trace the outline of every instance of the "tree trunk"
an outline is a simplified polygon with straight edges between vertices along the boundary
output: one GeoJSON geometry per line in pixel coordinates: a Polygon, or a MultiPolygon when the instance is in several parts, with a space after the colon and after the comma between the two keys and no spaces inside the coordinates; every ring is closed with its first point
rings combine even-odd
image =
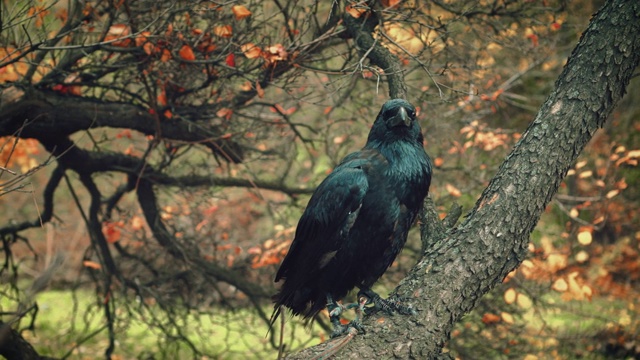
{"type": "Polygon", "coordinates": [[[0,355],[9,360],[54,360],[54,358],[39,355],[32,345],[27,342],[16,330],[12,329],[10,325],[0,321],[0,355]]]}
{"type": "MultiPolygon", "coordinates": [[[[356,336],[334,356],[338,359],[379,358],[413,358],[422,359],[446,357],[441,351],[455,323],[476,305],[478,299],[503,280],[505,276],[522,262],[527,254],[529,236],[568,170],[595,132],[601,127],[622,96],[640,60],[640,3],[636,0],[611,0],[594,17],[570,57],[551,94],[465,220],[456,228],[439,234],[429,233],[431,245],[421,260],[401,283],[395,292],[415,305],[418,311],[416,316],[385,316],[377,314],[366,319],[367,334],[356,336]]],[[[310,358],[338,342],[328,342],[289,357],[296,359],[310,358]]]]}

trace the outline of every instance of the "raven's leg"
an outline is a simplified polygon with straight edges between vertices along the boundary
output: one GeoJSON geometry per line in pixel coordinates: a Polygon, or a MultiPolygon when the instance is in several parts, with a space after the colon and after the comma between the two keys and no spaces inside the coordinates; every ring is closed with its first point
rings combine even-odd
{"type": "Polygon", "coordinates": [[[344,334],[348,328],[340,323],[340,316],[343,311],[346,310],[346,307],[340,303],[337,303],[333,300],[331,295],[327,294],[327,309],[329,313],[331,323],[333,324],[333,330],[331,336],[332,338],[344,334]]]}
{"type": "Polygon", "coordinates": [[[368,298],[359,294],[358,297],[358,303],[356,304],[350,304],[349,308],[355,305],[355,309],[356,315],[355,319],[349,323],[347,327],[351,327],[355,328],[359,332],[365,332],[362,322],[362,320],[364,317],[365,310],[365,306],[368,302],[368,298]]]}
{"type": "Polygon", "coordinates": [[[367,299],[366,303],[374,303],[373,312],[381,310],[389,314],[393,314],[395,312],[406,315],[415,315],[416,313],[412,306],[403,304],[399,299],[393,298],[384,299],[377,294],[369,288],[365,289],[361,289],[358,294],[358,298],[363,297],[367,299]]]}

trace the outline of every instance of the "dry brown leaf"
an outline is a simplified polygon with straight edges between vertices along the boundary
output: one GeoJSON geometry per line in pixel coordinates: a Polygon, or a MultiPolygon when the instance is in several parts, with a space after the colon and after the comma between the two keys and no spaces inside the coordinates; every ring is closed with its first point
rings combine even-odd
{"type": "Polygon", "coordinates": [[[234,5],[232,8],[232,13],[233,11],[236,20],[240,20],[248,17],[252,15],[252,12],[248,10],[245,6],[241,5],[234,5]]]}

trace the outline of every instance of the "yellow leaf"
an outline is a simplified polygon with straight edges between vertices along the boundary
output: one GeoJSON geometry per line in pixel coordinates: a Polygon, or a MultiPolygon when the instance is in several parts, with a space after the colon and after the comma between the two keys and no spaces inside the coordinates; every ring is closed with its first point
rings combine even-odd
{"type": "Polygon", "coordinates": [[[549,255],[548,256],[546,260],[549,268],[548,270],[552,272],[554,272],[567,267],[567,255],[559,253],[553,253],[549,255]]]}
{"type": "Polygon", "coordinates": [[[579,215],[579,210],[574,207],[570,211],[570,216],[573,218],[577,218],[579,215]]]}
{"type": "Polygon", "coordinates": [[[232,8],[232,13],[233,11],[236,20],[240,20],[248,17],[252,15],[251,11],[248,10],[245,6],[241,5],[234,5],[232,8]]]}
{"type": "Polygon", "coordinates": [[[589,245],[592,241],[592,235],[590,229],[586,228],[585,228],[579,232],[577,236],[579,244],[584,245],[584,246],[589,245]]]}
{"type": "Polygon", "coordinates": [[[587,164],[587,161],[586,160],[582,160],[577,163],[576,162],[575,169],[579,169],[583,167],[587,164]]]}
{"type": "Polygon", "coordinates": [[[460,197],[461,195],[461,191],[453,185],[449,183],[448,182],[445,186],[446,191],[452,196],[456,197],[460,197]]]}
{"type": "Polygon", "coordinates": [[[516,300],[517,294],[514,288],[510,288],[505,291],[504,296],[505,303],[510,304],[514,303],[516,300]]]}
{"type": "Polygon", "coordinates": [[[517,294],[517,299],[516,301],[518,306],[522,308],[523,309],[528,309],[532,307],[532,300],[527,296],[524,294],[521,293],[517,294]]]}
{"type": "Polygon", "coordinates": [[[621,311],[620,319],[618,321],[621,326],[627,326],[631,325],[632,321],[632,320],[627,310],[626,309],[621,311]]]}
{"type": "Polygon", "coordinates": [[[584,179],[592,176],[593,174],[594,173],[590,170],[586,170],[588,171],[584,171],[579,174],[579,178],[584,179]]]}
{"type": "Polygon", "coordinates": [[[583,300],[585,295],[581,286],[577,283],[578,272],[573,272],[568,275],[568,291],[572,298],[578,300],[583,300]]]}
{"type": "Polygon", "coordinates": [[[582,291],[585,297],[590,300],[593,294],[593,291],[591,287],[587,285],[583,285],[582,287],[582,291]]]}
{"type": "Polygon", "coordinates": [[[576,254],[575,258],[578,263],[582,263],[586,262],[589,258],[589,254],[586,251],[582,250],[576,254]]]}
{"type": "Polygon", "coordinates": [[[568,286],[567,281],[562,278],[560,278],[553,282],[552,289],[559,292],[564,292],[568,290],[568,286]]]}
{"type": "Polygon", "coordinates": [[[508,324],[512,324],[514,323],[514,319],[512,315],[511,314],[506,312],[502,312],[501,315],[502,321],[508,324]]]}
{"type": "Polygon", "coordinates": [[[554,252],[555,252],[555,248],[552,243],[551,238],[543,235],[540,240],[541,244],[541,246],[545,255],[548,255],[554,252]]]}
{"type": "Polygon", "coordinates": [[[619,194],[620,191],[616,189],[614,190],[610,190],[612,191],[607,192],[606,197],[608,199],[610,199],[614,197],[619,194]]]}

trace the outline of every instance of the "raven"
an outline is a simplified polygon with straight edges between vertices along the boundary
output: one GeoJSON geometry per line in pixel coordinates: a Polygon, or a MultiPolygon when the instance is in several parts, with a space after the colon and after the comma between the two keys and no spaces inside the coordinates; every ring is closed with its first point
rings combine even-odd
{"type": "Polygon", "coordinates": [[[345,308],[334,303],[355,287],[360,288],[358,298],[360,314],[368,301],[385,310],[407,312],[398,302],[383,299],[372,291],[371,287],[392,263],[406,242],[408,232],[415,220],[430,187],[432,167],[431,161],[423,148],[423,138],[414,106],[402,99],[391,99],[384,104],[373,125],[364,148],[345,157],[316,189],[299,221],[292,244],[275,277],[275,281],[284,280],[281,289],[273,298],[275,304],[271,320],[272,325],[280,313],[281,306],[288,307],[293,315],[301,315],[309,321],[327,306],[334,326],[334,335],[341,334],[338,315],[345,308]]]}

